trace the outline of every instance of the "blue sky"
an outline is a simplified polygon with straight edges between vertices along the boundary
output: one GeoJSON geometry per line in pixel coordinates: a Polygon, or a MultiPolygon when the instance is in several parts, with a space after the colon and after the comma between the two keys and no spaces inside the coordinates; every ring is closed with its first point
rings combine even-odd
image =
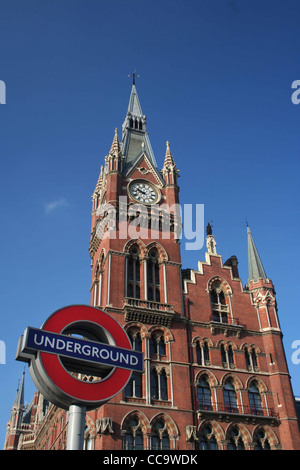
{"type": "MultiPolygon", "coordinates": [[[[170,141],[172,152],[180,172],[181,204],[205,204],[205,221],[213,220],[218,252],[225,260],[235,253],[238,258],[243,285],[248,281],[246,217],[267,273],[275,285],[287,359],[295,394],[300,395],[300,366],[292,363],[292,342],[300,339],[300,323],[295,294],[299,261],[299,137],[300,107],[291,103],[292,81],[300,79],[299,60],[300,29],[299,24],[300,5],[298,1],[238,0],[117,0],[113,2],[109,0],[2,0],[0,21],[0,79],[6,83],[6,104],[0,106],[1,202],[0,222],[1,270],[0,304],[1,308],[0,339],[6,343],[6,364],[0,364],[0,446],[4,444],[5,427],[24,365],[14,360],[18,338],[27,326],[39,327],[48,316],[60,307],[77,303],[89,303],[90,273],[89,245],[91,198],[103,160],[111,145],[115,127],[121,128],[128,104],[131,82],[128,76],[134,67],[141,76],[136,81],[143,112],[147,115],[147,128],[158,166],[163,164],[166,140],[170,141]]],[[[183,266],[197,269],[197,260],[205,260],[203,250],[182,253],[183,266]]],[[[25,400],[29,402],[35,389],[27,371],[25,400]]]]}

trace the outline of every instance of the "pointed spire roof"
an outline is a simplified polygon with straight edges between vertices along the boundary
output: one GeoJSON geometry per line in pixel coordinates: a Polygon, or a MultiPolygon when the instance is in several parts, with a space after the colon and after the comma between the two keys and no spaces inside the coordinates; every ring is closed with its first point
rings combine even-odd
{"type": "Polygon", "coordinates": [[[114,154],[118,155],[121,151],[121,147],[118,136],[118,130],[116,127],[112,144],[110,149],[109,154],[116,155],[114,154]]]}
{"type": "Polygon", "coordinates": [[[99,177],[94,191],[93,196],[96,196],[94,195],[99,194],[102,186],[103,178],[103,166],[101,165],[99,177]]]}
{"type": "Polygon", "coordinates": [[[24,407],[24,388],[25,376],[25,372],[24,370],[22,377],[21,382],[19,383],[16,395],[14,402],[14,407],[24,407]]]}
{"type": "Polygon", "coordinates": [[[135,84],[135,73],[126,116],[122,128],[122,143],[121,150],[125,158],[125,164],[124,168],[126,175],[144,152],[147,157],[155,169],[157,165],[146,128],[146,117],[143,113],[138,96],[135,84]]]}
{"type": "Polygon", "coordinates": [[[166,143],[166,151],[164,163],[164,167],[171,166],[175,166],[175,164],[170,148],[170,144],[168,140],[166,143]]]}
{"type": "Polygon", "coordinates": [[[137,92],[135,84],[132,85],[131,93],[129,101],[128,109],[127,111],[131,114],[138,117],[142,117],[143,115],[142,111],[137,92]]]}
{"type": "Polygon", "coordinates": [[[266,280],[267,278],[266,274],[261,261],[251,233],[249,226],[247,225],[248,247],[248,260],[249,276],[248,281],[252,281],[250,280],[256,281],[260,278],[266,280]]]}

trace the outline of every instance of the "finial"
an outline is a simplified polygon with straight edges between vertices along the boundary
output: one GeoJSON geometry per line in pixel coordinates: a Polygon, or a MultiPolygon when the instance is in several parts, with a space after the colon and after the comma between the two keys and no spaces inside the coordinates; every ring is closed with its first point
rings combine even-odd
{"type": "Polygon", "coordinates": [[[209,222],[207,225],[206,231],[207,235],[212,235],[212,226],[213,228],[212,224],[212,220],[210,224],[209,222]]]}
{"type": "Polygon", "coordinates": [[[128,76],[129,77],[133,76],[132,77],[133,81],[133,85],[135,85],[135,79],[136,77],[140,77],[140,75],[136,75],[136,70],[134,69],[131,75],[130,73],[128,76]]]}

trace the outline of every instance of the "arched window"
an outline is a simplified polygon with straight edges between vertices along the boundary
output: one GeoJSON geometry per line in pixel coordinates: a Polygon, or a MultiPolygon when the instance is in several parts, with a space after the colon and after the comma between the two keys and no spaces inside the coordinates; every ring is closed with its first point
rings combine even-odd
{"type": "Polygon", "coordinates": [[[158,257],[159,259],[157,248],[152,248],[149,253],[149,258],[147,262],[147,276],[148,296],[148,300],[158,302],[160,302],[160,287],[159,270],[158,257]]]}
{"type": "Polygon", "coordinates": [[[140,299],[140,269],[139,250],[137,245],[133,245],[130,249],[128,258],[127,259],[127,297],[135,298],[140,299]]]}
{"type": "Polygon", "coordinates": [[[227,368],[229,366],[232,370],[234,367],[234,358],[233,349],[231,345],[230,344],[225,347],[222,343],[220,347],[221,355],[222,366],[227,368]]]}
{"type": "Polygon", "coordinates": [[[255,445],[254,449],[257,450],[271,450],[271,447],[265,431],[264,429],[260,429],[258,433],[255,441],[255,445]]]}
{"type": "Polygon", "coordinates": [[[223,364],[223,365],[227,363],[228,361],[227,362],[227,357],[224,345],[222,343],[220,348],[221,352],[221,360],[223,364]]]}
{"type": "Polygon", "coordinates": [[[251,364],[249,352],[247,346],[245,349],[245,355],[246,367],[248,370],[251,369],[251,364]]]}
{"type": "Polygon", "coordinates": [[[249,400],[250,410],[251,414],[258,415],[263,415],[263,413],[261,397],[259,390],[256,383],[254,382],[253,382],[250,387],[248,394],[249,400]]]}
{"type": "Polygon", "coordinates": [[[204,362],[207,363],[205,362],[209,361],[209,349],[207,341],[206,343],[205,341],[203,349],[204,353],[204,362]]]}
{"type": "Polygon", "coordinates": [[[202,349],[199,341],[197,341],[196,344],[196,353],[197,363],[198,365],[202,365],[202,349]]]}
{"type": "Polygon", "coordinates": [[[224,401],[224,405],[225,411],[233,413],[237,413],[238,412],[237,401],[236,391],[235,390],[232,379],[228,379],[225,384],[223,392],[224,401]]]}
{"type": "Polygon", "coordinates": [[[245,354],[246,366],[248,370],[253,370],[257,371],[258,369],[257,355],[254,347],[252,347],[249,351],[249,348],[247,346],[245,349],[245,354]]]}
{"type": "Polygon", "coordinates": [[[152,333],[150,340],[150,355],[156,355],[160,356],[162,355],[166,355],[166,346],[163,334],[162,336],[158,336],[158,334],[152,333]]]}
{"type": "Polygon", "coordinates": [[[151,371],[150,377],[151,397],[152,399],[157,400],[162,400],[167,401],[168,399],[168,384],[166,371],[163,369],[159,374],[158,372],[154,367],[151,371]]]}
{"type": "Polygon", "coordinates": [[[228,450],[245,450],[245,448],[244,443],[240,434],[240,430],[236,427],[235,427],[230,431],[229,438],[228,450]]]}
{"type": "Polygon", "coordinates": [[[256,352],[254,348],[252,348],[251,355],[253,367],[256,368],[258,366],[257,361],[257,357],[256,352]]]}
{"type": "Polygon", "coordinates": [[[224,292],[222,289],[220,281],[217,280],[213,282],[210,292],[210,296],[212,312],[212,320],[217,322],[228,323],[228,315],[229,311],[224,292]]]}
{"type": "Polygon", "coordinates": [[[202,376],[199,381],[197,387],[197,395],[199,408],[202,410],[212,410],[211,390],[206,376],[202,376]]]}
{"type": "Polygon", "coordinates": [[[132,345],[132,349],[136,351],[142,351],[142,341],[140,333],[137,333],[135,334],[131,332],[129,332],[129,337],[132,345]]]}
{"type": "Polygon", "coordinates": [[[208,365],[209,359],[209,347],[207,341],[204,342],[202,346],[198,340],[196,343],[196,352],[197,364],[202,365],[208,365]]]}
{"type": "Polygon", "coordinates": [[[143,394],[142,393],[142,374],[138,372],[133,372],[129,382],[127,384],[125,388],[125,396],[130,397],[142,398],[143,394]]]}
{"type": "Polygon", "coordinates": [[[151,393],[151,398],[156,400],[159,399],[159,383],[157,370],[154,367],[151,371],[150,379],[151,393]]]}
{"type": "Polygon", "coordinates": [[[167,381],[167,376],[165,370],[163,370],[160,375],[160,399],[163,400],[167,401],[168,399],[167,381]]]}
{"type": "Polygon", "coordinates": [[[123,440],[123,449],[126,450],[143,450],[144,448],[144,439],[139,420],[137,417],[133,417],[129,422],[126,429],[123,440]]]}
{"type": "Polygon", "coordinates": [[[169,450],[170,448],[170,440],[168,432],[166,428],[166,423],[162,420],[160,420],[154,424],[152,428],[151,445],[151,449],[154,450],[169,450]]]}
{"type": "Polygon", "coordinates": [[[199,445],[198,443],[199,449],[200,450],[218,450],[218,446],[217,441],[213,432],[212,428],[208,423],[203,429],[200,434],[199,445]]]}
{"type": "Polygon", "coordinates": [[[228,348],[228,362],[230,366],[234,365],[233,350],[231,345],[229,345],[228,348]]]}

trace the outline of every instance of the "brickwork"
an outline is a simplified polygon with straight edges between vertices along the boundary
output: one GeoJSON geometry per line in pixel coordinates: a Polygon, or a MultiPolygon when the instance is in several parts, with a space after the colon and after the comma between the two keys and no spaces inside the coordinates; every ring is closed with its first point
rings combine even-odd
{"type": "MultiPolygon", "coordinates": [[[[91,237],[89,250],[92,264],[91,287],[91,305],[105,310],[125,328],[135,348],[144,352],[144,373],[140,376],[133,376],[128,386],[109,402],[96,410],[88,412],[86,420],[85,448],[98,449],[221,449],[300,449],[299,429],[291,383],[285,358],[273,284],[267,279],[251,280],[245,289],[238,276],[237,259],[233,258],[224,263],[221,255],[217,254],[214,236],[208,232],[206,259],[198,264],[198,270],[182,271],[180,245],[173,230],[166,239],[162,227],[144,237],[134,239],[128,232],[130,217],[120,220],[119,196],[125,197],[127,212],[134,202],[128,189],[132,181],[141,180],[149,183],[160,196],[158,205],[179,203],[177,171],[168,142],[164,166],[160,174],[146,152],[138,157],[129,170],[125,168],[126,160],[122,152],[116,131],[112,146],[101,171],[93,197],[91,237]],[[117,237],[99,236],[97,229],[100,220],[99,207],[105,202],[110,203],[117,212],[117,237]],[[127,236],[118,236],[125,227],[127,236]]],[[[66,447],[68,414],[50,404],[46,414],[36,421],[32,413],[31,434],[24,437],[19,447],[26,449],[62,449],[66,447]]],[[[137,116],[141,123],[140,139],[144,136],[145,117],[137,116]]],[[[132,115],[128,112],[126,123],[132,115]]],[[[39,412],[43,403],[41,398],[39,412]]]]}

